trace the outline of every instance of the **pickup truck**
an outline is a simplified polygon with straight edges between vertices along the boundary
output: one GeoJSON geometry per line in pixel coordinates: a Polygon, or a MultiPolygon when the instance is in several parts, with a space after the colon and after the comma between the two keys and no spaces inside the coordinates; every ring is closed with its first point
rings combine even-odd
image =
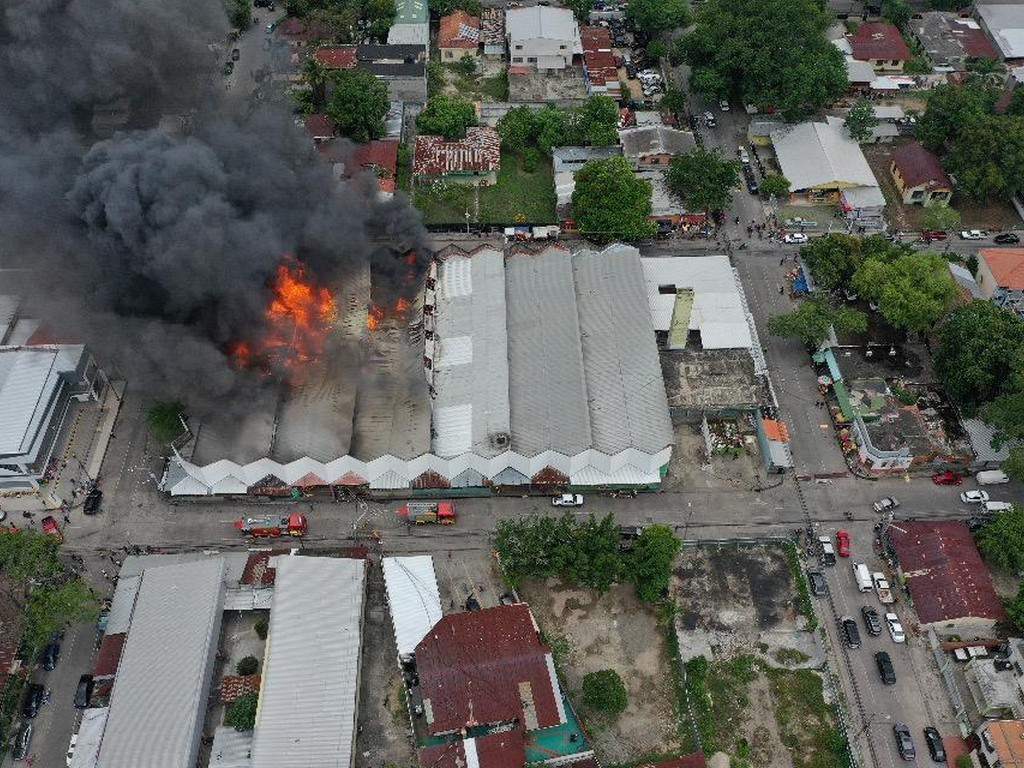
{"type": "Polygon", "coordinates": [[[882,572],[872,572],[872,580],[876,594],[880,602],[885,605],[892,604],[895,600],[887,580],[882,572]]]}

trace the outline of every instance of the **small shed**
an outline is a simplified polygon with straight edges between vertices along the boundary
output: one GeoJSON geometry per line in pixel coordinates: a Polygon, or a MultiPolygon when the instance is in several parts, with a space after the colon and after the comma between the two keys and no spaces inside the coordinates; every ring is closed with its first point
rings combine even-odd
{"type": "Polygon", "coordinates": [[[388,602],[390,609],[398,654],[400,662],[410,660],[418,644],[442,617],[441,603],[432,556],[384,557],[382,563],[388,602]]]}

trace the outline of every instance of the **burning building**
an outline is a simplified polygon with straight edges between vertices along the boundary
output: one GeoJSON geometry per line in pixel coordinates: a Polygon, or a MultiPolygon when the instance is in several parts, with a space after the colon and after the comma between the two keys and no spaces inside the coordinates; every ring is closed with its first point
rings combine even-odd
{"type": "Polygon", "coordinates": [[[407,495],[439,488],[487,488],[495,492],[564,488],[657,487],[670,456],[673,436],[641,263],[636,249],[618,244],[599,252],[572,252],[553,244],[540,251],[507,254],[485,246],[468,253],[452,247],[437,254],[411,290],[386,304],[378,302],[371,269],[332,294],[333,306],[320,354],[302,361],[303,374],[282,385],[277,403],[253,403],[248,418],[232,420],[229,431],[216,424],[202,427],[192,455],[171,459],[161,485],[172,495],[242,494],[340,486],[407,495]]]}

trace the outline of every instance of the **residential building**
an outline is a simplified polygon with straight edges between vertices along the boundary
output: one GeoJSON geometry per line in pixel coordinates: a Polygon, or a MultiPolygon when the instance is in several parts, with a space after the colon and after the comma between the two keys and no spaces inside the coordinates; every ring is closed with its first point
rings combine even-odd
{"type": "Polygon", "coordinates": [[[915,140],[898,148],[893,152],[890,165],[890,172],[904,204],[925,206],[948,206],[952,193],[952,182],[944,171],[938,158],[919,142],[915,140]]]}
{"type": "Polygon", "coordinates": [[[381,560],[389,610],[391,615],[399,661],[406,663],[413,660],[416,647],[442,617],[442,607],[432,557],[428,555],[401,557],[386,557],[381,560]]]}
{"type": "Polygon", "coordinates": [[[316,49],[313,54],[314,59],[325,69],[329,71],[354,68],[357,64],[357,48],[354,44],[344,46],[325,46],[316,49]]]}
{"type": "Polygon", "coordinates": [[[394,139],[385,139],[372,141],[365,144],[357,145],[350,161],[345,168],[353,175],[357,169],[362,169],[371,173],[376,177],[381,199],[390,199],[396,190],[398,154],[399,141],[394,139]]]}
{"type": "Polygon", "coordinates": [[[465,138],[451,141],[439,136],[417,136],[414,148],[412,174],[416,183],[426,183],[441,179],[451,182],[487,186],[495,184],[501,163],[500,138],[494,127],[468,127],[465,138]]]}
{"type": "Polygon", "coordinates": [[[863,18],[865,14],[864,4],[863,0],[828,0],[827,7],[838,19],[857,18],[863,18]]]}
{"type": "Polygon", "coordinates": [[[565,213],[571,202],[571,198],[575,188],[575,173],[588,162],[622,155],[621,145],[611,145],[599,147],[561,147],[552,149],[552,160],[556,191],[557,206],[560,214],[565,213]]]}
{"type": "Polygon", "coordinates": [[[902,72],[905,64],[911,57],[911,53],[898,28],[887,22],[870,22],[861,24],[848,38],[852,56],[855,60],[869,62],[876,71],[902,72]]]}
{"type": "Polygon", "coordinates": [[[439,745],[420,749],[418,757],[421,768],[502,768],[521,768],[530,762],[527,758],[525,736],[524,731],[519,727],[508,730],[501,730],[479,736],[460,739],[439,745]]]}
{"type": "Polygon", "coordinates": [[[1024,61],[1024,3],[1016,2],[1001,2],[994,0],[990,2],[980,2],[975,5],[975,13],[982,28],[999,52],[1001,58],[1011,64],[1018,64],[1024,61]]]}
{"type": "Polygon", "coordinates": [[[982,248],[978,253],[979,258],[977,276],[978,283],[983,297],[998,305],[1009,309],[1024,317],[1024,248],[982,248]]]}
{"type": "Polygon", "coordinates": [[[505,56],[506,37],[505,32],[505,8],[485,7],[481,9],[480,27],[484,56],[501,58],[505,56]]]}
{"type": "Polygon", "coordinates": [[[579,27],[571,10],[546,6],[538,5],[524,8],[507,9],[505,22],[507,43],[511,64],[538,70],[560,70],[572,65],[574,56],[583,52],[579,27]]]}
{"type": "Polygon", "coordinates": [[[303,123],[306,133],[313,141],[316,146],[334,138],[336,130],[336,126],[334,120],[327,115],[318,113],[308,115],[304,118],[303,123]]]}
{"type": "Polygon", "coordinates": [[[608,27],[582,27],[581,32],[581,42],[583,49],[583,67],[589,94],[607,94],[617,99],[621,94],[621,85],[611,34],[608,27]]]}
{"type": "Polygon", "coordinates": [[[969,658],[963,670],[963,678],[975,709],[979,718],[1024,718],[1024,676],[1021,671],[1024,660],[1021,653],[1021,639],[1011,638],[1006,641],[1010,652],[1006,658],[993,659],[991,655],[969,658]]]}
{"type": "Polygon", "coordinates": [[[673,157],[686,153],[695,147],[696,143],[692,132],[681,130],[660,124],[619,129],[619,139],[623,155],[637,166],[667,166],[673,157]]]}
{"type": "Polygon", "coordinates": [[[791,126],[781,127],[770,134],[782,173],[791,183],[791,197],[794,201],[834,204],[845,214],[850,231],[881,231],[886,227],[883,216],[885,199],[858,143],[850,137],[842,119],[830,116],[823,122],[806,122],[791,126]]]}
{"type": "Polygon", "coordinates": [[[976,731],[978,747],[974,754],[979,758],[982,768],[1021,768],[1024,764],[1024,720],[996,720],[982,723],[976,731]]]}
{"type": "MultiPolygon", "coordinates": [[[[977,418],[963,418],[961,422],[970,443],[974,457],[974,461],[971,466],[972,471],[977,471],[989,469],[999,469],[1004,461],[1009,457],[1011,447],[1016,447],[1021,444],[1016,441],[1009,441],[1001,440],[998,448],[994,447],[998,430],[994,427],[977,418]]],[[[981,298],[979,294],[973,298],[981,298]]]]}
{"type": "Polygon", "coordinates": [[[357,49],[357,67],[373,74],[388,86],[389,99],[393,101],[412,102],[425,102],[427,97],[426,78],[426,70],[427,48],[422,44],[391,44],[387,45],[360,44],[357,49]]]}
{"type": "Polygon", "coordinates": [[[686,212],[679,200],[669,190],[666,179],[667,169],[660,166],[640,166],[635,169],[635,176],[649,184],[652,192],[651,199],[651,213],[649,218],[654,221],[659,222],[675,227],[681,223],[683,216],[686,212]]]}
{"type": "Polygon", "coordinates": [[[445,62],[457,62],[467,55],[476,60],[479,51],[480,43],[480,19],[458,8],[454,13],[441,17],[437,43],[441,60],[445,62]]]}
{"type": "Polygon", "coordinates": [[[927,11],[914,15],[909,24],[911,32],[924,51],[936,71],[966,71],[968,60],[975,59],[1001,60],[1001,55],[986,35],[977,20],[961,16],[956,12],[927,11]]]}
{"type": "Polygon", "coordinates": [[[409,44],[429,47],[430,42],[429,25],[429,13],[427,0],[396,0],[396,15],[392,26],[389,31],[387,41],[388,45],[405,45],[409,44]]]}
{"type": "Polygon", "coordinates": [[[941,634],[973,634],[991,632],[995,624],[1006,619],[1006,612],[994,588],[990,573],[977,548],[967,525],[961,521],[900,521],[898,525],[890,526],[887,531],[890,546],[896,557],[899,572],[911,594],[915,610],[922,626],[933,628],[941,634]]]}

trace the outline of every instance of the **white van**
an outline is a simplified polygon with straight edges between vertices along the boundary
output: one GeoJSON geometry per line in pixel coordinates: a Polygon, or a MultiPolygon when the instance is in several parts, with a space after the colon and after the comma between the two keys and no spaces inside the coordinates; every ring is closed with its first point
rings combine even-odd
{"type": "Polygon", "coordinates": [[[998,513],[1010,511],[1013,507],[1011,503],[1003,501],[988,501],[984,503],[985,511],[991,513],[998,513]]]}
{"type": "Polygon", "coordinates": [[[987,470],[976,473],[976,480],[979,485],[1004,484],[1009,482],[1009,478],[1006,473],[1000,470],[987,470]]]}
{"type": "Polygon", "coordinates": [[[854,563],[852,567],[859,592],[870,592],[874,588],[869,570],[865,563],[854,563]]]}

